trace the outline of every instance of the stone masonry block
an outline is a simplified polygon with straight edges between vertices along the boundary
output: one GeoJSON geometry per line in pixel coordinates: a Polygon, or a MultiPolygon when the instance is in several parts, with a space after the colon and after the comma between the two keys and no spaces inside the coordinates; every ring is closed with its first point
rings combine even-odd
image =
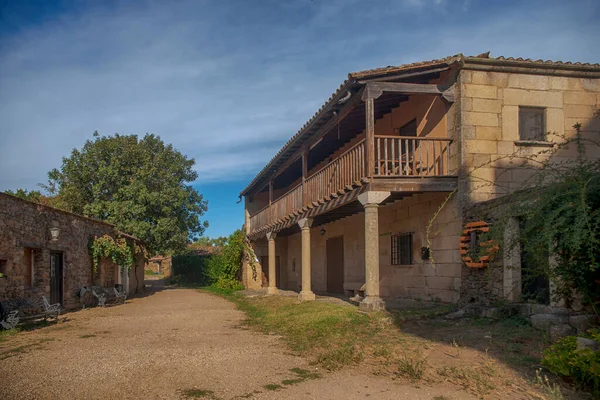
{"type": "Polygon", "coordinates": [[[597,101],[597,94],[593,92],[582,92],[584,91],[577,92],[567,91],[563,93],[564,99],[564,104],[572,104],[591,105],[595,105],[597,101]]]}
{"type": "Polygon", "coordinates": [[[564,118],[581,118],[590,119],[594,117],[594,113],[596,112],[597,108],[594,106],[587,105],[583,105],[565,104],[564,109],[564,118]]]}
{"type": "Polygon", "coordinates": [[[563,96],[562,92],[541,91],[533,90],[528,90],[512,88],[504,89],[504,105],[528,106],[549,107],[561,108],[563,105],[563,96]]]}
{"type": "Polygon", "coordinates": [[[501,140],[502,136],[502,132],[500,127],[484,126],[476,126],[476,139],[487,140],[501,140]]]}
{"type": "Polygon", "coordinates": [[[564,134],[564,113],[562,109],[550,108],[546,110],[546,128],[548,132],[555,132],[559,134],[564,134]]]}
{"type": "Polygon", "coordinates": [[[585,78],[581,80],[581,82],[585,90],[590,91],[600,92],[600,80],[598,79],[585,78]]]}
{"type": "Polygon", "coordinates": [[[559,77],[549,77],[549,86],[551,90],[570,90],[579,91],[583,89],[581,79],[577,78],[559,77]]]}
{"type": "Polygon", "coordinates": [[[499,117],[497,113],[478,112],[474,112],[464,111],[463,114],[463,123],[468,125],[481,126],[491,126],[495,127],[499,126],[499,117]]]}
{"type": "Polygon", "coordinates": [[[497,142],[489,140],[465,140],[465,149],[466,153],[473,153],[494,154],[497,152],[497,142]]]}
{"type": "Polygon", "coordinates": [[[476,127],[471,125],[463,125],[461,129],[462,136],[463,140],[470,139],[475,139],[476,137],[476,127]]]}
{"type": "Polygon", "coordinates": [[[519,106],[503,106],[501,115],[502,135],[502,140],[519,140],[519,106]]]}
{"type": "Polygon", "coordinates": [[[500,87],[506,87],[508,82],[508,74],[506,73],[491,72],[477,71],[472,71],[471,83],[475,84],[486,85],[490,85],[500,87]]]}
{"type": "Polygon", "coordinates": [[[497,86],[485,85],[469,84],[465,84],[463,90],[464,95],[467,97],[475,98],[498,99],[497,86]]]}
{"type": "Polygon", "coordinates": [[[514,153],[516,149],[515,143],[512,141],[501,141],[497,143],[498,153],[498,154],[503,155],[509,155],[514,153]]]}
{"type": "Polygon", "coordinates": [[[510,74],[508,81],[508,87],[513,88],[526,89],[545,90],[549,90],[549,81],[548,77],[544,76],[535,75],[515,74],[510,74]]]}
{"type": "Polygon", "coordinates": [[[475,98],[471,100],[472,102],[471,111],[479,112],[483,112],[500,113],[502,104],[500,100],[488,99],[475,98]]]}
{"type": "Polygon", "coordinates": [[[432,289],[438,289],[453,290],[454,288],[454,278],[450,277],[428,277],[427,280],[428,287],[432,289]]]}

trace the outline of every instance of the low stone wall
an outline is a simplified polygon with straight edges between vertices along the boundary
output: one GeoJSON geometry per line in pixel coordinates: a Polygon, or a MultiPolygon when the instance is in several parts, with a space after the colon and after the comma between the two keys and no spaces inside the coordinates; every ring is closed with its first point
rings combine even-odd
{"type": "Polygon", "coordinates": [[[508,305],[496,307],[492,306],[470,305],[448,315],[447,319],[453,319],[465,317],[482,317],[500,320],[515,315],[520,315],[529,320],[534,327],[539,329],[548,333],[553,341],[566,336],[581,335],[599,323],[598,319],[595,315],[582,312],[578,312],[562,307],[555,307],[537,304],[516,303],[508,305]]]}

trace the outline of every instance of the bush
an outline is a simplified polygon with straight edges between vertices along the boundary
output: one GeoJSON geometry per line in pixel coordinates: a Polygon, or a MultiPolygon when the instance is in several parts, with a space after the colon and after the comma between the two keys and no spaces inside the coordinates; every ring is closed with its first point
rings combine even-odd
{"type": "Polygon", "coordinates": [[[221,289],[228,289],[239,290],[243,289],[243,285],[239,281],[244,252],[246,247],[244,234],[241,230],[237,230],[227,238],[227,241],[222,250],[219,254],[212,255],[208,261],[206,270],[206,274],[211,284],[221,289]]]}
{"type": "MultiPolygon", "coordinates": [[[[545,350],[542,364],[552,372],[567,379],[572,381],[583,389],[590,390],[594,396],[600,396],[600,352],[587,349],[581,350],[577,350],[577,339],[573,335],[559,340],[549,348],[545,350]]],[[[593,340],[600,341],[600,332],[596,331],[589,331],[587,337],[593,340]]]]}
{"type": "Polygon", "coordinates": [[[178,282],[185,284],[194,284],[202,286],[210,284],[210,279],[207,275],[207,267],[210,258],[187,253],[186,255],[181,255],[173,256],[172,261],[173,274],[176,278],[178,282]]]}

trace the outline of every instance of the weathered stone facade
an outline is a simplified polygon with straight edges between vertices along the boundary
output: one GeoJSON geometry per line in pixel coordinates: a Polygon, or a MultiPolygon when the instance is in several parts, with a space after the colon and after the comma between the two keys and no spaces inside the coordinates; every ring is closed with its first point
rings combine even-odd
{"type": "Polygon", "coordinates": [[[164,276],[164,277],[168,278],[172,277],[172,256],[164,257],[160,256],[156,256],[148,260],[144,268],[146,271],[150,271],[155,274],[159,274],[164,276]]]}
{"type": "Polygon", "coordinates": [[[125,281],[117,266],[108,260],[102,259],[95,274],[88,246],[91,238],[105,234],[114,235],[119,233],[113,225],[94,220],[39,204],[26,201],[16,197],[0,193],[0,259],[5,277],[0,278],[0,300],[19,298],[30,298],[36,302],[42,295],[50,299],[51,293],[51,254],[59,254],[62,258],[62,303],[65,308],[75,308],[81,305],[78,295],[80,288],[94,285],[108,287],[129,282],[128,291],[130,295],[143,290],[143,271],[144,261],[143,257],[138,257],[136,266],[130,270],[128,277],[125,281]],[[59,229],[58,239],[53,240],[49,230],[54,227],[59,229]],[[28,252],[33,254],[33,263],[29,259],[28,252]],[[33,279],[29,278],[32,270],[33,279]]]}
{"type": "MultiPolygon", "coordinates": [[[[411,95],[373,122],[375,135],[402,136],[400,129],[411,120],[416,121],[416,137],[453,139],[448,149],[448,175],[456,177],[456,189],[451,198],[438,213],[450,191],[422,191],[400,188],[401,195],[378,206],[379,238],[379,293],[383,299],[406,298],[491,305],[498,301],[520,302],[521,289],[521,256],[500,250],[491,264],[484,268],[469,268],[462,264],[459,243],[464,225],[477,217],[470,210],[483,202],[498,200],[520,188],[530,174],[525,168],[515,169],[506,158],[510,155],[530,156],[553,148],[563,134],[568,137],[575,133],[573,124],[581,122],[583,135],[597,138],[600,133],[600,65],[577,67],[571,64],[495,59],[482,56],[468,58],[460,57],[451,72],[445,71],[429,83],[452,87],[454,102],[444,103],[440,98],[419,94],[411,95]],[[519,115],[521,107],[543,109],[543,131],[552,133],[543,141],[521,140],[519,115]],[[392,265],[390,235],[411,232],[413,263],[409,265],[392,265]],[[423,249],[431,251],[431,259],[420,256],[423,249]],[[432,227],[427,226],[436,214],[432,227]]],[[[312,290],[327,291],[327,239],[343,237],[343,285],[346,292],[364,291],[366,258],[365,249],[365,208],[357,208],[354,214],[334,221],[314,225],[310,230],[310,265],[312,290]]],[[[280,287],[300,291],[301,281],[302,238],[298,228],[294,230],[281,223],[288,231],[275,237],[275,253],[278,258],[280,287]]],[[[267,190],[246,197],[246,227],[259,211],[269,204],[269,194],[267,190]]],[[[250,288],[264,285],[263,267],[258,263],[255,273],[250,271],[250,263],[244,265],[244,284],[250,288]]],[[[258,238],[252,243],[258,262],[269,253],[266,238],[258,238]]],[[[324,163],[329,162],[353,147],[364,132],[339,147],[324,163]]],[[[574,148],[551,154],[551,161],[563,161],[577,156],[574,148]]],[[[271,194],[273,202],[296,185],[295,181],[271,194]]],[[[382,71],[370,70],[358,74],[365,79],[365,90],[371,82],[365,78],[374,73],[376,81],[382,71]]],[[[504,233],[509,238],[518,234],[517,223],[504,233]]],[[[308,167],[306,179],[325,164],[308,167]]],[[[310,213],[318,218],[318,212],[300,210],[301,218],[310,213]]],[[[323,202],[338,202],[339,192],[323,202]]],[[[411,66],[401,66],[397,71],[412,72],[411,66]]],[[[586,157],[600,157],[600,152],[595,153],[588,151],[586,157]]],[[[415,67],[416,73],[427,66],[426,62],[415,67]]],[[[266,227],[278,232],[278,222],[266,227]]],[[[381,176],[369,177],[369,186],[381,176]]],[[[394,82],[393,77],[387,75],[383,81],[394,82]]],[[[306,154],[311,142],[303,148],[306,154]]]]}

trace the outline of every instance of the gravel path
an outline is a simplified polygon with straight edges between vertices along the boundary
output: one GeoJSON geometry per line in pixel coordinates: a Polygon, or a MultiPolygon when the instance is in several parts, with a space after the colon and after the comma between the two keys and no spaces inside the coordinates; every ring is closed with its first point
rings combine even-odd
{"type": "Polygon", "coordinates": [[[157,291],[149,291],[145,297],[130,300],[124,305],[84,310],[67,314],[66,322],[13,336],[0,344],[0,399],[183,399],[187,390],[196,389],[196,397],[227,400],[237,398],[268,399],[363,399],[367,397],[378,399],[431,399],[442,394],[448,399],[466,399],[474,397],[445,387],[417,387],[362,373],[359,369],[348,369],[335,373],[320,372],[305,359],[291,354],[276,336],[264,335],[238,327],[245,316],[226,300],[190,289],[165,288],[157,291]],[[281,381],[298,378],[291,368],[298,368],[320,373],[322,377],[285,386],[281,381]],[[275,391],[266,389],[268,384],[278,384],[283,387],[275,391]]]}

